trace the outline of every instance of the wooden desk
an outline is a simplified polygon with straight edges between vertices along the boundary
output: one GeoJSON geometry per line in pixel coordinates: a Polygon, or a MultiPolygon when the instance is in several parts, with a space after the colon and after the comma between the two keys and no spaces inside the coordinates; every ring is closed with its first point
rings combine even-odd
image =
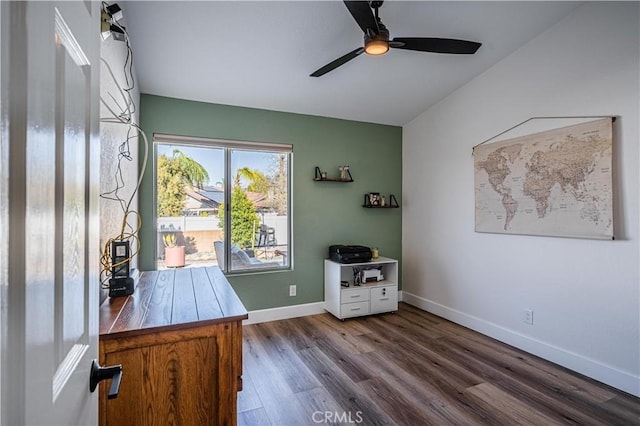
{"type": "Polygon", "coordinates": [[[100,384],[100,425],[236,425],[237,394],[242,388],[242,320],[249,317],[246,310],[218,267],[208,267],[142,272],[136,290],[131,296],[106,300],[100,307],[99,361],[102,366],[122,364],[123,374],[118,398],[107,400],[108,381],[100,384]]]}

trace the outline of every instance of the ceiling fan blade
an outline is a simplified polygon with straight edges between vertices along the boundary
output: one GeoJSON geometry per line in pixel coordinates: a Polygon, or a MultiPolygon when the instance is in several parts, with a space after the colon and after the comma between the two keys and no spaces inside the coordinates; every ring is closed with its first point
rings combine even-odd
{"type": "Polygon", "coordinates": [[[377,35],[378,29],[377,22],[368,1],[344,1],[345,4],[349,11],[364,33],[368,33],[368,29],[373,30],[377,35]]]}
{"type": "Polygon", "coordinates": [[[352,51],[333,61],[317,70],[309,75],[312,77],[319,77],[329,72],[351,60],[358,56],[364,52],[364,47],[360,47],[352,51]]]}
{"type": "Polygon", "coordinates": [[[389,43],[390,47],[401,49],[428,52],[458,54],[474,54],[481,45],[481,43],[464,40],[440,38],[410,38],[395,38],[389,43]]]}

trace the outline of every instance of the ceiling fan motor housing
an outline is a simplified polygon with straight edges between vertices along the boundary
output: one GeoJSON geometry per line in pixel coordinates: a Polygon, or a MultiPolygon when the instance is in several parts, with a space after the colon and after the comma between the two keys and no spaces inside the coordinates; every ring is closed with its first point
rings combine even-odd
{"type": "Polygon", "coordinates": [[[366,43],[368,39],[376,39],[389,41],[389,31],[378,17],[377,24],[378,28],[376,29],[372,28],[368,30],[368,31],[364,33],[365,43],[366,43]]]}

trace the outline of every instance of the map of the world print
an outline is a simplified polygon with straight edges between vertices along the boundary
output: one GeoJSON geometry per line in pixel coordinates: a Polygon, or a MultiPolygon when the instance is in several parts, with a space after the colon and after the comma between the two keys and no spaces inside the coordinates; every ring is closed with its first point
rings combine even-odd
{"type": "Polygon", "coordinates": [[[612,120],[611,117],[523,136],[495,143],[478,145],[474,150],[475,182],[475,231],[482,232],[605,239],[613,239],[612,184],[612,120]]]}

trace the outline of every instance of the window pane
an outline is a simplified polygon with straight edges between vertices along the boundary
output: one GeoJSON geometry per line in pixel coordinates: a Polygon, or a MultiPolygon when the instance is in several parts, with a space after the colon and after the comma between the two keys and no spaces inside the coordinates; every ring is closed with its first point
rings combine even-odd
{"type": "Polygon", "coordinates": [[[255,143],[234,142],[230,146],[223,141],[185,139],[185,144],[176,143],[181,137],[173,137],[172,141],[155,142],[156,151],[157,249],[157,269],[190,266],[219,266],[224,272],[252,271],[288,267],[291,263],[290,253],[289,176],[290,153],[282,150],[283,145],[266,146],[255,143]]]}
{"type": "Polygon", "coordinates": [[[231,245],[231,258],[230,271],[236,271],[267,268],[281,268],[289,265],[288,169],[289,154],[254,150],[231,150],[231,176],[233,180],[231,187],[231,228],[229,238],[231,245]]]}
{"type": "Polygon", "coordinates": [[[199,147],[180,145],[156,144],[157,208],[157,269],[186,266],[209,266],[218,264],[217,259],[216,241],[223,241],[224,237],[219,218],[219,207],[224,203],[224,150],[219,148],[199,147]]]}

